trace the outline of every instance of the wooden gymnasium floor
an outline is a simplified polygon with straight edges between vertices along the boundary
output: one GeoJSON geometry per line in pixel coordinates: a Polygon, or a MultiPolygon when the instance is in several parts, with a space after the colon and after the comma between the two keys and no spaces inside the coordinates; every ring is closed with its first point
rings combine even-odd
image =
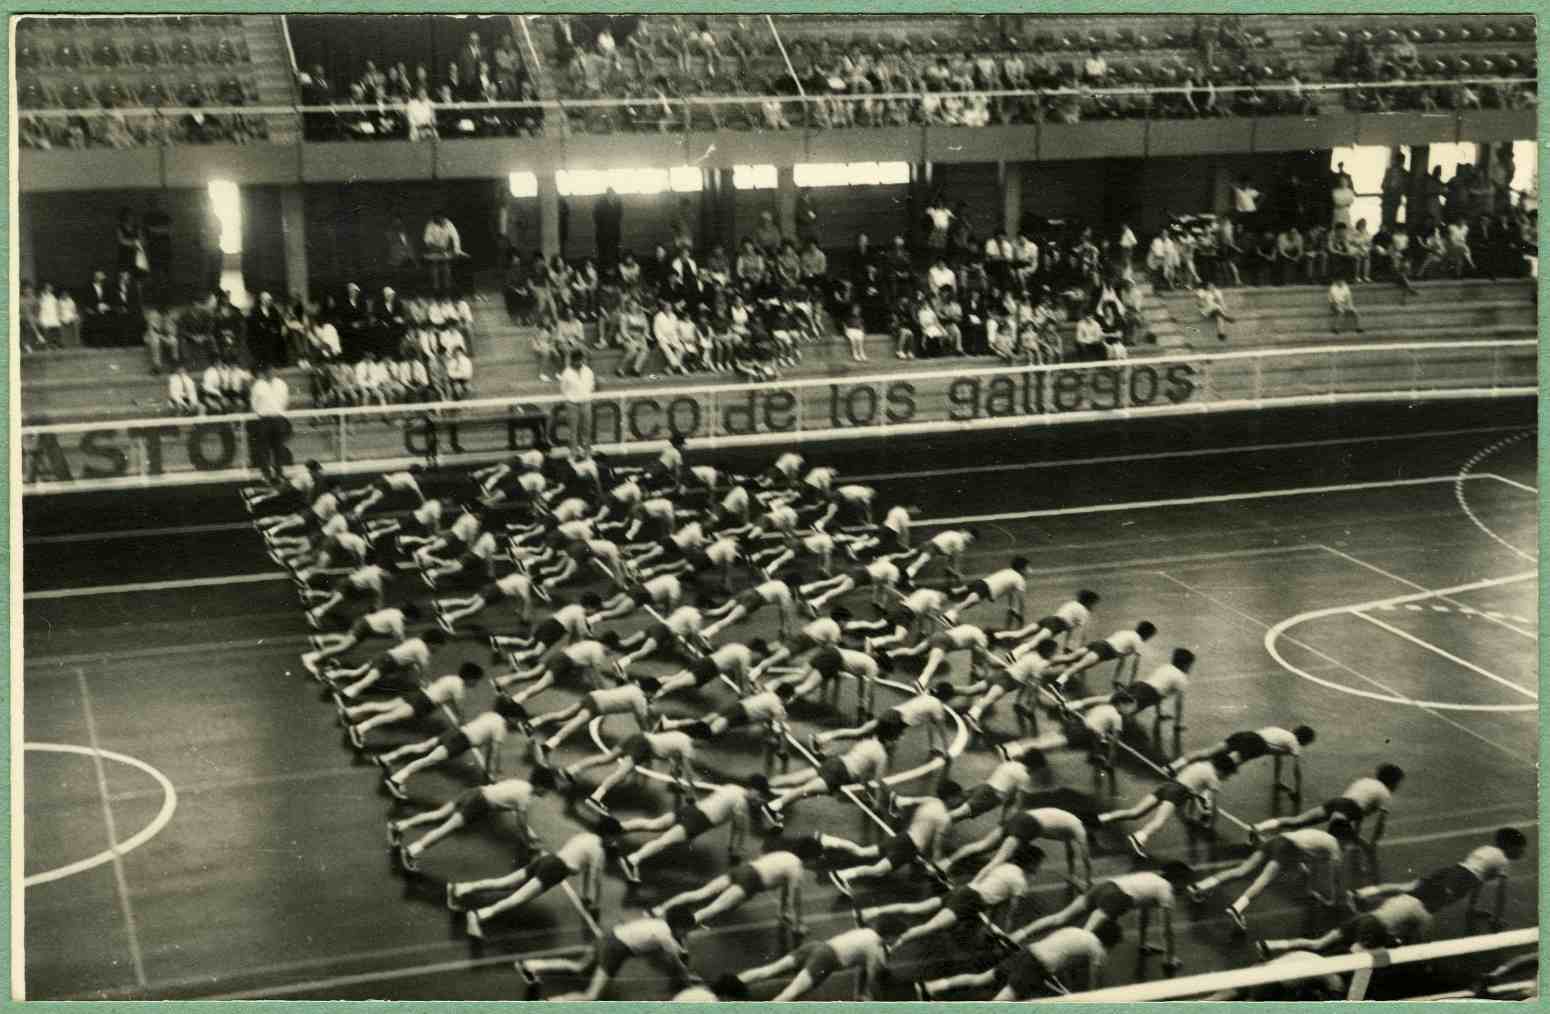
{"type": "MultiPolygon", "coordinates": [[[[1149,617],[1159,628],[1148,665],[1179,644],[1200,656],[1185,714],[1187,745],[1264,724],[1312,724],[1320,734],[1305,763],[1310,805],[1388,760],[1409,772],[1377,859],[1387,880],[1450,863],[1509,823],[1536,834],[1537,676],[1536,467],[1531,403],[1298,412],[815,446],[806,454],[879,486],[883,503],[918,503],[923,518],[981,518],[972,570],[987,572],[1018,552],[1033,559],[1032,609],[1051,607],[1081,586],[1104,594],[1093,637],[1149,617]]],[[[408,881],[389,864],[377,768],[353,760],[329,707],[296,663],[306,632],[289,584],[276,578],[229,487],[33,498],[25,504],[26,978],[30,998],[328,998],[513,999],[524,994],[512,957],[570,951],[585,942],[581,916],[556,890],[473,947],[441,905],[441,883],[510,869],[516,838],[501,825],[452,838],[424,858],[425,877],[408,881]]],[[[768,960],[782,948],[770,898],[760,898],[690,940],[694,968],[707,979],[768,960]]],[[[631,893],[611,868],[604,893],[605,923],[707,878],[726,865],[723,831],[648,864],[646,885],[631,893]]],[[[1181,914],[1180,951],[1190,973],[1252,963],[1250,942],[1234,936],[1217,903],[1181,914]]],[[[1329,923],[1282,882],[1251,911],[1251,936],[1293,935],[1329,923]]],[[[1190,839],[1175,825],[1154,841],[1154,854],[1210,867],[1244,854],[1243,833],[1224,820],[1213,840],[1190,839]]],[[[965,943],[941,938],[896,954],[886,998],[909,997],[907,981],[969,962],[965,943]]],[[[874,828],[852,804],[821,798],[796,806],[786,834],[822,830],[872,841],[874,828]]],[[[1221,806],[1250,821],[1271,812],[1268,763],[1230,780],[1221,806]]],[[[814,877],[805,894],[813,939],[851,926],[828,882],[814,877]]],[[[1508,926],[1535,924],[1537,847],[1513,870],[1508,926]]],[[[551,795],[536,804],[533,826],[555,845],[589,819],[551,795]]],[[[609,997],[665,999],[672,986],[649,966],[628,965],[609,997]]],[[[422,806],[451,797],[474,776],[456,766],[417,778],[409,787],[422,806]]],[[[751,741],[732,738],[706,755],[711,770],[751,774],[759,763],[751,741]]],[[[1111,961],[1109,984],[1163,975],[1156,959],[1138,960],[1132,934],[1111,961]]],[[[1047,863],[1025,917],[1064,902],[1063,862],[1047,863]]],[[[618,794],[616,813],[656,812],[669,802],[659,785],[618,794]]],[[[1099,836],[1098,877],[1133,868],[1119,834],[1099,836]]],[[[956,758],[951,777],[973,785],[994,763],[983,744],[956,758]]],[[[1157,781],[1139,765],[1122,767],[1117,797],[1133,801],[1157,781]]],[[[1074,757],[1055,760],[1057,783],[1091,792],[1091,771],[1074,757]]],[[[482,644],[462,640],[437,655],[439,672],[488,655],[482,644]]],[[[795,715],[801,733],[841,721],[828,707],[802,706],[795,715]]],[[[691,451],[691,458],[752,466],[773,453],[691,451]]],[[[926,885],[898,879],[864,899],[921,897],[926,885]]],[[[681,715],[726,702],[714,687],[704,701],[680,695],[668,709],[681,715]]],[[[529,769],[520,733],[507,742],[507,771],[529,769]]],[[[848,998],[851,979],[837,975],[814,998],[848,998]]],[[[1465,932],[1457,908],[1438,919],[1438,937],[1465,932]]],[[[921,742],[905,742],[899,767],[926,759],[921,742]]],[[[558,756],[572,760],[593,747],[578,736],[558,756]]],[[[730,632],[740,639],[771,631],[758,622],[730,632]]],[[[377,742],[401,742],[426,732],[407,728],[377,742]]],[[[569,692],[551,690],[538,704],[557,707],[569,692]]],[[[996,624],[997,611],[981,606],[971,618],[996,624]]],[[[1005,710],[991,722],[1005,736],[1013,726],[1005,710]]],[[[989,815],[953,838],[983,833],[989,815]]],[[[1379,976],[1379,995],[1400,988],[1379,976]]]]}

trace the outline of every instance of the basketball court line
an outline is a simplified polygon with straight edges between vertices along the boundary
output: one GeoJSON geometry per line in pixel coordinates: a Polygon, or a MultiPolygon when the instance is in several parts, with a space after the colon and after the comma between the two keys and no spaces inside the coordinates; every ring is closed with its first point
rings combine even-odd
{"type": "Polygon", "coordinates": [[[1507,679],[1490,672],[1481,667],[1388,623],[1361,611],[1353,611],[1352,615],[1419,646],[1439,656],[1502,685],[1521,695],[1537,701],[1537,694],[1507,679]]]}
{"type": "MultiPolygon", "coordinates": [[[[1468,605],[1447,594],[1436,593],[1422,585],[1336,548],[1320,544],[1320,548],[1335,556],[1420,592],[1428,593],[1427,597],[1434,597],[1461,610],[1472,610],[1468,605]]],[[[1537,633],[1517,626],[1503,618],[1480,610],[1474,610],[1473,614],[1514,632],[1531,640],[1538,641],[1537,633]]],[[[1393,605],[1404,604],[1405,600],[1396,600],[1393,605]]]]}

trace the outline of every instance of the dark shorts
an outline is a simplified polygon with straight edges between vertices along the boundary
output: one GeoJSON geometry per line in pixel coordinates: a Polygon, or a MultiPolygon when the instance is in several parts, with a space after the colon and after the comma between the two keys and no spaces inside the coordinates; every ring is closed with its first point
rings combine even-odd
{"type": "Polygon", "coordinates": [[[1139,712],[1155,706],[1161,703],[1162,697],[1156,688],[1148,683],[1138,681],[1130,685],[1130,693],[1135,703],[1135,711],[1139,712]]]}
{"type": "Polygon", "coordinates": [[[448,757],[452,758],[460,756],[472,748],[472,744],[462,729],[458,728],[445,733],[437,739],[437,745],[445,749],[448,757]]]}
{"type": "Polygon", "coordinates": [[[849,570],[845,575],[850,581],[854,588],[866,588],[873,584],[874,579],[866,567],[857,567],[849,570]]]}
{"type": "Polygon", "coordinates": [[[1029,842],[1040,839],[1043,835],[1044,829],[1039,821],[1026,812],[1016,814],[1006,823],[1005,830],[1007,836],[1022,842],[1029,842]]]}
{"type": "Polygon", "coordinates": [[[1469,895],[1481,886],[1481,881],[1473,872],[1458,863],[1422,877],[1413,891],[1409,892],[1431,913],[1435,913],[1469,895]]]}
{"type": "Polygon", "coordinates": [[[403,697],[403,701],[411,707],[413,718],[417,719],[426,717],[436,711],[436,705],[423,690],[416,690],[403,697]]]}
{"type": "Polygon", "coordinates": [[[646,638],[656,643],[652,653],[661,653],[673,650],[677,643],[679,637],[664,623],[658,623],[647,629],[646,638]]]}
{"type": "Polygon", "coordinates": [[[998,969],[1004,985],[1012,990],[1016,1000],[1024,1000],[1048,993],[1046,982],[1052,975],[1039,958],[1024,948],[1004,959],[998,969]]]}
{"type": "Polygon", "coordinates": [[[1358,803],[1346,797],[1338,797],[1326,801],[1323,806],[1326,816],[1330,818],[1341,817],[1359,826],[1366,815],[1358,803]]]}
{"type": "Polygon", "coordinates": [[[997,687],[1010,694],[1016,694],[1025,689],[1025,685],[1022,681],[1008,673],[1003,672],[992,679],[992,685],[997,687]]]}
{"type": "Polygon", "coordinates": [[[919,857],[918,845],[906,834],[898,834],[884,843],[880,851],[881,857],[891,862],[895,870],[900,870],[914,863],[919,857]]]}
{"type": "Polygon", "coordinates": [[[877,731],[880,736],[898,735],[903,733],[908,727],[904,717],[901,712],[896,709],[890,709],[878,718],[878,724],[877,731]]]}
{"type": "Polygon", "coordinates": [[[821,648],[813,657],[810,664],[823,680],[830,680],[836,678],[844,669],[844,659],[838,650],[832,647],[821,648]]]}
{"type": "Polygon", "coordinates": [[[341,578],[334,590],[344,598],[349,601],[371,598],[375,595],[375,590],[354,584],[347,578],[341,578]]]}
{"type": "Polygon", "coordinates": [[[578,663],[568,654],[562,651],[554,654],[552,658],[548,660],[546,668],[550,676],[557,682],[561,681],[581,670],[582,666],[578,663]]]}
{"type": "Polygon", "coordinates": [[[765,599],[760,595],[756,589],[749,589],[735,596],[734,604],[741,607],[745,610],[745,616],[751,616],[767,604],[765,599]]]}
{"type": "Polygon", "coordinates": [[[892,628],[909,630],[918,618],[914,611],[901,605],[888,610],[886,621],[892,628]]]}
{"type": "Polygon", "coordinates": [[[685,551],[675,540],[670,537],[664,537],[656,540],[657,547],[661,550],[661,554],[669,559],[679,558],[683,556],[685,551]]]}
{"type": "Polygon", "coordinates": [[[460,794],[456,801],[456,812],[463,817],[465,826],[470,826],[480,821],[491,812],[491,807],[487,799],[481,790],[477,788],[471,788],[460,794]]]}
{"type": "Polygon", "coordinates": [[[1087,895],[1089,911],[1102,911],[1109,919],[1116,920],[1121,918],[1135,907],[1134,899],[1112,882],[1105,882],[1093,888],[1087,895]]]}
{"type": "Polygon", "coordinates": [[[348,633],[352,637],[357,641],[363,641],[373,637],[382,636],[373,631],[366,621],[364,617],[360,617],[353,621],[348,633]]]}
{"type": "Polygon", "coordinates": [[[654,755],[650,742],[644,733],[636,733],[624,740],[619,747],[622,756],[640,764],[650,760],[654,755]]]}
{"type": "Polygon", "coordinates": [[[1240,763],[1260,758],[1266,755],[1269,751],[1269,746],[1261,735],[1256,732],[1239,732],[1231,735],[1225,740],[1225,746],[1228,752],[1235,754],[1238,758],[1240,763]]]}
{"type": "Polygon", "coordinates": [[[1194,798],[1194,793],[1181,783],[1174,781],[1168,781],[1153,791],[1153,796],[1161,802],[1170,803],[1176,806],[1183,806],[1194,798]]]}
{"type": "Polygon", "coordinates": [[[566,628],[562,623],[551,617],[544,620],[534,631],[533,638],[536,642],[549,646],[560,642],[566,635],[566,628]]]}
{"type": "Polygon", "coordinates": [[[835,757],[824,760],[818,769],[818,775],[826,784],[831,793],[836,793],[844,786],[850,783],[852,777],[848,769],[844,764],[841,758],[835,757]]]}
{"type": "Polygon", "coordinates": [[[480,587],[477,592],[477,596],[487,604],[503,599],[505,595],[498,584],[491,582],[480,587]]]}
{"type": "Polygon", "coordinates": [[[945,652],[951,652],[957,650],[957,645],[945,630],[933,633],[928,642],[931,649],[939,649],[945,652]]]}
{"type": "Polygon", "coordinates": [[[961,924],[974,919],[986,909],[986,904],[981,895],[970,887],[966,885],[954,889],[944,899],[942,908],[953,913],[961,924]]]}
{"type": "Polygon", "coordinates": [[[1288,866],[1300,862],[1303,858],[1303,854],[1293,841],[1287,838],[1283,833],[1273,837],[1264,843],[1262,850],[1268,859],[1276,862],[1283,866],[1288,866]]]}
{"type": "Polygon", "coordinates": [[[650,591],[643,586],[636,586],[629,589],[627,593],[630,599],[637,608],[653,605],[654,601],[654,597],[650,591]]]}
{"type": "Polygon", "coordinates": [[[823,983],[836,972],[842,969],[838,954],[826,943],[813,943],[802,946],[793,956],[800,964],[802,970],[806,971],[814,987],[823,983]]]}
{"type": "Polygon", "coordinates": [[[679,811],[678,818],[678,826],[682,828],[685,834],[685,841],[691,841],[712,829],[714,825],[704,811],[695,806],[688,806],[679,811]]]}
{"type": "Polygon", "coordinates": [[[704,657],[693,662],[689,670],[696,687],[702,687],[718,679],[720,675],[720,670],[714,661],[708,657],[704,657]]]}
{"type": "Polygon", "coordinates": [[[565,862],[557,856],[549,853],[541,853],[528,867],[529,877],[537,882],[546,890],[558,885],[566,880],[572,872],[565,862]]]}
{"type": "Polygon", "coordinates": [[[799,655],[811,649],[820,647],[819,643],[805,633],[799,633],[792,641],[789,648],[789,655],[794,656],[799,655]]]}
{"type": "Polygon", "coordinates": [[[408,666],[400,662],[392,654],[385,652],[373,662],[373,667],[383,676],[389,676],[408,671],[408,666]]]}
{"type": "Polygon", "coordinates": [[[756,869],[745,863],[734,867],[727,875],[732,886],[739,888],[744,892],[745,898],[751,898],[763,892],[766,888],[756,869]]]}
{"type": "Polygon", "coordinates": [[[986,581],[982,580],[976,580],[967,585],[967,594],[977,596],[980,601],[990,601],[994,598],[986,581]]]}
{"type": "Polygon", "coordinates": [[[595,556],[592,547],[585,541],[570,544],[564,551],[579,565],[584,563],[595,556]]]}
{"type": "Polygon", "coordinates": [[[1064,722],[1063,733],[1067,741],[1067,747],[1074,750],[1095,749],[1099,744],[1098,736],[1080,719],[1064,722]]]}
{"type": "Polygon", "coordinates": [[[718,716],[726,720],[733,727],[741,726],[749,723],[750,719],[745,704],[740,700],[716,712],[718,716]]]}
{"type": "Polygon", "coordinates": [[[460,557],[467,553],[470,544],[450,531],[443,536],[445,543],[440,552],[443,558],[460,557]]]}
{"type": "Polygon", "coordinates": [[[597,945],[598,967],[603,973],[611,978],[615,976],[626,962],[634,955],[630,948],[610,932],[600,939],[597,945]]]}
{"type": "Polygon", "coordinates": [[[1086,645],[1086,650],[1096,655],[1101,663],[1119,658],[1119,653],[1108,640],[1093,640],[1086,645]]]}
{"type": "Polygon", "coordinates": [[[1003,797],[992,787],[982,783],[971,790],[965,800],[969,808],[968,818],[971,819],[989,812],[1001,806],[1004,801],[1003,797]]]}
{"type": "Polygon", "coordinates": [[[1042,618],[1038,621],[1038,627],[1055,635],[1065,633],[1071,629],[1071,625],[1064,619],[1056,615],[1050,615],[1042,618]]]}
{"type": "Polygon", "coordinates": [[[671,521],[665,517],[649,516],[642,519],[641,529],[638,533],[638,541],[649,542],[665,540],[672,532],[671,521]]]}

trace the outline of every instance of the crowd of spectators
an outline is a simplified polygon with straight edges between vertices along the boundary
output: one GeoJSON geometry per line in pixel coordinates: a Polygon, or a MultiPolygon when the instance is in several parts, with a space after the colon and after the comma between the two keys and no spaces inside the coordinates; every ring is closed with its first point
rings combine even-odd
{"type": "Polygon", "coordinates": [[[889,335],[892,355],[900,359],[994,354],[1010,362],[1056,362],[1070,354],[1089,359],[1122,357],[1127,346],[1148,336],[1143,293],[1132,281],[1137,237],[1128,226],[1107,237],[1080,223],[1029,219],[1015,241],[999,228],[979,228],[968,206],[938,198],[924,212],[920,242],[912,250],[902,234],[879,246],[863,232],[845,250],[823,249],[815,218],[799,216],[796,235],[785,234],[768,211],[738,243],[697,249],[686,230],[642,258],[627,249],[614,261],[601,256],[570,263],[559,257],[511,255],[506,280],[506,304],[513,321],[535,326],[534,348],[546,377],[580,348],[619,350],[621,374],[733,372],[755,379],[772,379],[801,359],[805,346],[846,338],[853,361],[867,359],[866,335],[889,335]],[[1091,315],[1097,337],[1078,329],[1079,343],[1068,350],[1061,324],[1091,315]]]}
{"type": "Polygon", "coordinates": [[[533,102],[539,97],[513,35],[505,33],[490,48],[477,32],[470,32],[455,56],[439,68],[401,62],[379,67],[375,60],[367,59],[357,80],[331,82],[320,65],[299,76],[303,106],[334,106],[328,112],[310,112],[303,118],[307,135],[311,139],[398,140],[424,141],[440,137],[461,137],[538,135],[542,131],[543,114],[539,108],[491,109],[458,109],[462,103],[533,102]]]}

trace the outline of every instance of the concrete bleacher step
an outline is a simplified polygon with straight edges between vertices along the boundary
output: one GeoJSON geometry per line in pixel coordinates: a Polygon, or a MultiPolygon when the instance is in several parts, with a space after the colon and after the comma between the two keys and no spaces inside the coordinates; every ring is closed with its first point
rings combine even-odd
{"type": "Polygon", "coordinates": [[[1231,351],[1275,347],[1292,348],[1347,343],[1369,345],[1388,343],[1509,340],[1535,337],[1533,326],[1474,327],[1465,329],[1457,327],[1424,328],[1404,327],[1399,329],[1364,327],[1363,333],[1357,334],[1348,326],[1338,333],[1329,327],[1326,317],[1324,330],[1295,334],[1260,329],[1240,323],[1228,328],[1228,341],[1218,341],[1209,325],[1185,324],[1177,335],[1158,339],[1157,348],[1164,352],[1187,351],[1204,352],[1231,351]]]}
{"type": "MultiPolygon", "coordinates": [[[[1455,304],[1468,302],[1527,301],[1533,299],[1534,283],[1528,279],[1491,280],[1483,279],[1438,279],[1415,282],[1419,294],[1406,298],[1398,285],[1384,281],[1352,285],[1353,294],[1359,308],[1406,305],[1413,308],[1425,304],[1455,304]]],[[[1231,312],[1263,307],[1291,307],[1327,301],[1327,284],[1301,284],[1284,286],[1242,286],[1223,290],[1231,312]]],[[[1159,292],[1157,298],[1170,304],[1194,306],[1194,295],[1189,291],[1159,292]]]]}

